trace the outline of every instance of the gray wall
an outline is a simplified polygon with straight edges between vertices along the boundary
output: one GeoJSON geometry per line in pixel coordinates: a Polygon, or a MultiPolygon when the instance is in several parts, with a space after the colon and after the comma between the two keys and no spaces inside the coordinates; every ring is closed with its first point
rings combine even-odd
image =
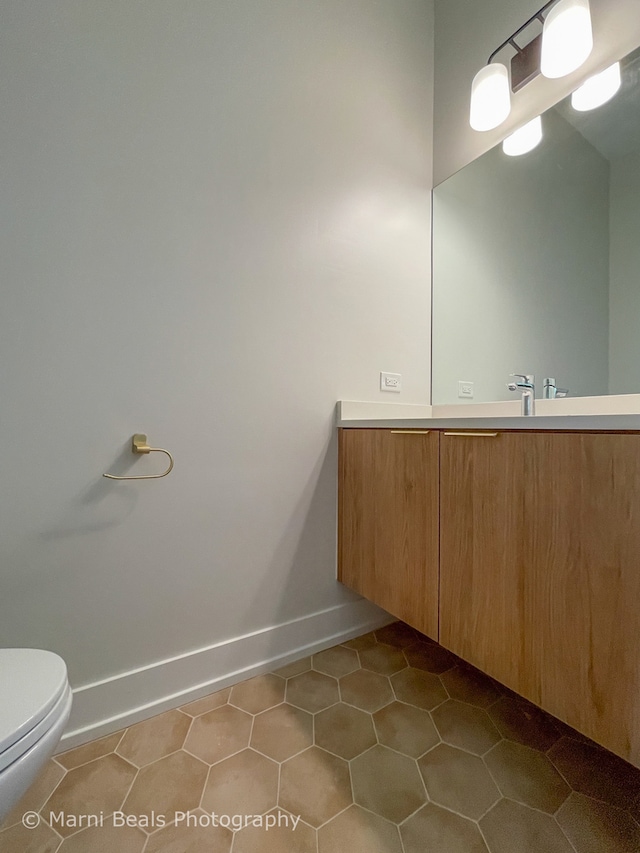
{"type": "Polygon", "coordinates": [[[611,230],[610,257],[610,368],[609,393],[640,393],[640,150],[611,162],[611,192],[610,225],[611,230]]]}
{"type": "Polygon", "coordinates": [[[633,49],[640,43],[640,17],[638,0],[590,0],[595,44],[591,55],[583,67],[573,74],[558,80],[548,80],[540,76],[513,98],[511,115],[504,125],[490,132],[478,133],[469,127],[469,103],[471,83],[476,72],[486,64],[488,57],[496,48],[541,7],[541,0],[483,0],[477,3],[466,0],[435,0],[436,39],[434,125],[434,180],[437,184],[492,147],[514,129],[556,103],[575,88],[587,72],[599,70],[633,49]]]}
{"type": "Polygon", "coordinates": [[[151,3],[116,0],[4,0],[0,33],[3,195],[1,264],[3,303],[0,319],[0,483],[0,644],[51,647],[66,657],[75,686],[298,618],[356,599],[335,580],[336,458],[333,416],[336,399],[390,399],[377,391],[380,369],[403,374],[402,402],[428,402],[433,13],[431,0],[268,0],[155,0],[151,3]],[[175,454],[175,471],[165,480],[128,484],[103,480],[103,471],[157,471],[164,458],[131,459],[129,437],[138,430],[175,454]]]}
{"type": "Polygon", "coordinates": [[[500,146],[474,161],[434,190],[433,403],[438,404],[458,403],[458,380],[474,381],[474,403],[515,398],[506,388],[509,372],[536,374],[538,396],[542,396],[543,377],[552,376],[574,396],[608,393],[608,318],[609,163],[554,110],[543,116],[544,138],[539,147],[528,155],[512,158],[504,155],[500,146]]]}

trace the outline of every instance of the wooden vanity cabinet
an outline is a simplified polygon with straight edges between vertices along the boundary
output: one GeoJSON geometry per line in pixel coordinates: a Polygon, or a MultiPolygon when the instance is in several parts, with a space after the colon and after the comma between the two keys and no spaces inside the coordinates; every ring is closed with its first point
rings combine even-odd
{"type": "Polygon", "coordinates": [[[534,433],[527,431],[480,436],[441,434],[440,504],[441,508],[440,643],[602,745],[640,766],[640,434],[586,433],[534,433]]]}
{"type": "Polygon", "coordinates": [[[437,431],[374,429],[341,429],[339,435],[338,578],[344,584],[434,639],[438,637],[438,582],[439,564],[438,499],[439,435],[437,431]]]}
{"type": "Polygon", "coordinates": [[[339,578],[343,583],[421,631],[520,694],[619,755],[640,767],[640,433],[510,432],[486,433],[376,429],[341,429],[339,441],[339,578]]]}

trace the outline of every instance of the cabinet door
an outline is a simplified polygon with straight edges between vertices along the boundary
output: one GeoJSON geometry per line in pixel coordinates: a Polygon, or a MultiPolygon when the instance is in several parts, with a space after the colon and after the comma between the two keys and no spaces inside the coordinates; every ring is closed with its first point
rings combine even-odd
{"type": "Polygon", "coordinates": [[[381,429],[342,429],[339,436],[339,489],[338,578],[346,585],[395,616],[435,639],[438,635],[438,433],[381,429]]]}
{"type": "Polygon", "coordinates": [[[577,729],[632,762],[640,766],[640,434],[532,433],[503,433],[489,439],[443,435],[441,441],[441,643],[577,729]]]}
{"type": "Polygon", "coordinates": [[[440,528],[441,576],[440,643],[516,691],[530,697],[532,692],[530,681],[533,677],[529,637],[522,628],[534,620],[529,610],[534,603],[525,596],[524,587],[527,568],[524,554],[527,544],[523,537],[524,492],[523,485],[525,454],[532,449],[522,440],[536,438],[521,433],[451,434],[444,432],[441,437],[441,524],[440,528]]]}

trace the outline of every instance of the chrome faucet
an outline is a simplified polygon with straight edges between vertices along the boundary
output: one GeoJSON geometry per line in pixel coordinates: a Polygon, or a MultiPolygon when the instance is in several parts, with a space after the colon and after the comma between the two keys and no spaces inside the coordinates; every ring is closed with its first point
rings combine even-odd
{"type": "Polygon", "coordinates": [[[569,389],[561,388],[557,387],[555,378],[545,378],[543,389],[543,398],[548,399],[563,398],[569,396],[569,389]]]}
{"type": "Polygon", "coordinates": [[[516,379],[521,381],[510,382],[507,386],[510,391],[522,390],[522,405],[521,412],[522,416],[533,416],[535,413],[535,375],[513,374],[509,375],[516,379]]]}

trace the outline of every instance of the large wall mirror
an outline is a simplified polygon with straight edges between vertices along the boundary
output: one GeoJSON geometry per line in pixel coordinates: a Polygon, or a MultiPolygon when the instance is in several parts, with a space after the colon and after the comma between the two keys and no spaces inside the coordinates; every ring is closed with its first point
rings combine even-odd
{"type": "Polygon", "coordinates": [[[433,232],[433,354],[432,400],[434,404],[495,401],[515,398],[505,387],[510,373],[536,374],[536,397],[542,397],[544,378],[551,377],[572,396],[640,393],[640,48],[621,61],[622,86],[609,102],[589,112],[577,112],[568,98],[542,115],[543,139],[534,150],[520,156],[507,156],[500,144],[434,189],[433,232]],[[473,399],[460,397],[461,383],[472,383],[473,399]]]}

